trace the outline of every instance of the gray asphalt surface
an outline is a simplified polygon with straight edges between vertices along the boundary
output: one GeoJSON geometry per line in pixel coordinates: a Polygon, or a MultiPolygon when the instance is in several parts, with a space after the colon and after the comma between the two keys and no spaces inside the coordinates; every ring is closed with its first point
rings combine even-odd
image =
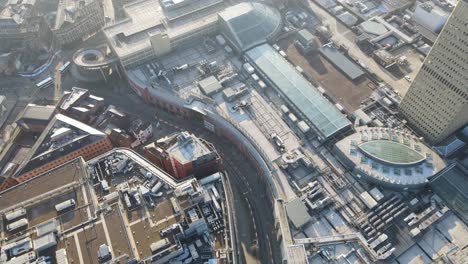
{"type": "MultiPolygon", "coordinates": [[[[194,122],[181,119],[146,104],[132,92],[125,80],[114,77],[108,84],[102,83],[89,84],[76,81],[68,72],[61,79],[61,92],[68,90],[75,86],[90,89],[91,93],[105,98],[107,104],[112,104],[130,113],[138,116],[155,124],[159,123],[160,127],[154,131],[156,138],[174,132],[174,129],[183,129],[202,137],[213,143],[223,158],[224,166],[228,173],[233,194],[235,216],[237,227],[238,250],[240,263],[281,263],[281,255],[275,229],[272,204],[268,199],[266,185],[261,180],[255,169],[231,142],[204,129],[202,124],[198,124],[194,122]]],[[[22,103],[22,108],[28,102],[40,99],[51,100],[54,96],[54,86],[41,90],[37,89],[34,84],[35,80],[30,81],[19,78],[12,78],[1,82],[4,92],[8,89],[10,93],[15,93],[22,103]]],[[[64,51],[62,56],[64,62],[80,47],[75,47],[68,51],[64,51]]],[[[100,36],[96,36],[92,42],[98,43],[102,41],[100,36]]],[[[17,112],[9,120],[13,121],[17,112]]],[[[47,75],[54,71],[43,73],[47,75]]],[[[91,45],[87,42],[86,46],[91,45]]]]}
{"type": "Polygon", "coordinates": [[[224,165],[229,177],[234,198],[234,209],[237,226],[238,250],[240,263],[281,263],[281,255],[275,229],[272,204],[268,199],[266,185],[260,179],[255,169],[231,142],[204,129],[201,124],[181,119],[146,104],[130,90],[125,80],[117,79],[112,79],[109,84],[85,84],[74,81],[69,74],[62,82],[62,90],[76,86],[90,89],[93,94],[104,97],[107,104],[113,104],[130,113],[138,116],[143,119],[151,121],[155,124],[159,123],[159,127],[155,131],[156,136],[168,134],[177,129],[187,130],[213,143],[222,157],[224,165]]]}

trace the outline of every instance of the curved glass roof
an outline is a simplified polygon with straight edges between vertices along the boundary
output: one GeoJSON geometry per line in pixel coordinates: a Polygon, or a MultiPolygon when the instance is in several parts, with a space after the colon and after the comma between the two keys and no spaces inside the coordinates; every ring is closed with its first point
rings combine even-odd
{"type": "Polygon", "coordinates": [[[375,140],[360,144],[358,147],[364,154],[370,158],[383,162],[390,165],[413,165],[421,162],[425,160],[425,157],[420,153],[405,145],[393,141],[379,140],[375,140]]]}
{"type": "Polygon", "coordinates": [[[263,43],[272,38],[280,31],[281,25],[281,16],[278,10],[274,8],[261,3],[253,2],[248,3],[244,2],[228,8],[223,12],[219,13],[219,17],[224,21],[227,27],[230,32],[225,32],[240,50],[246,50],[256,45],[263,43]]]}

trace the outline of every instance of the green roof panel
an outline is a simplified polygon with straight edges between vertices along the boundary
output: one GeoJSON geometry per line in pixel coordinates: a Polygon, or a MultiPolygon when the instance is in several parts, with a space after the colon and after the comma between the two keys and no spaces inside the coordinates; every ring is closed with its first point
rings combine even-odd
{"type": "Polygon", "coordinates": [[[393,165],[399,165],[403,166],[408,165],[413,165],[421,162],[425,160],[425,157],[416,151],[403,144],[392,141],[382,140],[376,140],[363,143],[359,145],[359,149],[367,156],[372,159],[378,160],[386,164],[393,165]]]}

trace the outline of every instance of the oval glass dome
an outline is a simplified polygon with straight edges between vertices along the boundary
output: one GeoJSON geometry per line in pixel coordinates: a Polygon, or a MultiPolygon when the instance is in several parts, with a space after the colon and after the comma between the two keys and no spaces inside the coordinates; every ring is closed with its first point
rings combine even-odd
{"type": "Polygon", "coordinates": [[[372,159],[380,161],[389,165],[405,166],[418,164],[426,159],[422,154],[403,144],[391,141],[381,140],[376,140],[363,143],[358,146],[361,151],[367,156],[372,159]]]}

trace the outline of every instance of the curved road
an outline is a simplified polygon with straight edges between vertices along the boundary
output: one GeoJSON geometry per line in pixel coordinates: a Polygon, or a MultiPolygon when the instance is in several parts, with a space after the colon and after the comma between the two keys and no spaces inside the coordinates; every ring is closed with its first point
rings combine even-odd
{"type": "Polygon", "coordinates": [[[82,84],[72,80],[63,80],[70,85],[63,84],[67,87],[77,86],[90,89],[91,93],[105,98],[106,103],[115,105],[123,110],[159,125],[155,130],[155,134],[163,132],[168,133],[178,130],[186,130],[213,143],[223,159],[224,166],[227,171],[233,195],[234,205],[234,216],[237,230],[238,254],[240,263],[281,263],[280,243],[276,240],[276,234],[272,203],[268,200],[266,184],[262,182],[256,170],[231,142],[204,129],[201,124],[179,118],[143,103],[141,99],[131,92],[124,80],[114,80],[108,85],[100,85],[100,89],[95,89],[88,84],[82,84]],[[103,87],[114,87],[115,90],[103,87]]]}

